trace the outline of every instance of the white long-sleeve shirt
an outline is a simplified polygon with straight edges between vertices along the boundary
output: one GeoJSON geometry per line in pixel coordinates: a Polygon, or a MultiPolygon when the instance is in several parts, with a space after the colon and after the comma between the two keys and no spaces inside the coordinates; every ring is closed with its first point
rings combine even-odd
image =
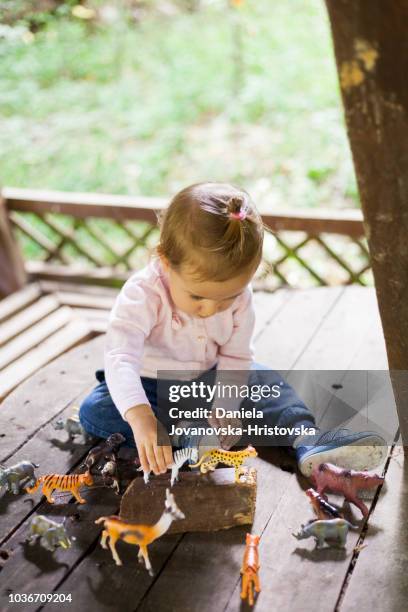
{"type": "Polygon", "coordinates": [[[251,289],[249,285],[229,308],[208,318],[193,317],[176,308],[170,295],[167,275],[158,258],[154,259],[149,265],[129,278],[117,298],[110,316],[105,347],[105,377],[112,399],[123,417],[128,409],[136,405],[149,403],[141,382],[141,376],[157,378],[159,371],[168,370],[177,371],[176,379],[191,379],[216,365],[218,370],[249,370],[254,356],[252,341],[255,319],[251,289]]]}

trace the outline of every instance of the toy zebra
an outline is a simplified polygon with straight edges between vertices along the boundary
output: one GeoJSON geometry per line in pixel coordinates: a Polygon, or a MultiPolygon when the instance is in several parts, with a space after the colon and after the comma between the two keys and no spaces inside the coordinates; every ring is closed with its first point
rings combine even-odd
{"type": "MultiPolygon", "coordinates": [[[[193,462],[198,460],[198,449],[194,447],[185,447],[175,452],[173,455],[174,462],[171,469],[171,488],[178,479],[178,475],[181,468],[188,460],[193,461],[193,462]]],[[[150,472],[145,472],[142,467],[138,467],[138,471],[143,471],[143,476],[145,484],[148,484],[150,475],[150,472]]]]}
{"type": "Polygon", "coordinates": [[[198,449],[195,447],[185,447],[180,450],[176,451],[173,456],[174,460],[171,473],[171,488],[177,480],[178,482],[178,477],[179,471],[184,464],[188,461],[196,462],[198,459],[198,449]]]}

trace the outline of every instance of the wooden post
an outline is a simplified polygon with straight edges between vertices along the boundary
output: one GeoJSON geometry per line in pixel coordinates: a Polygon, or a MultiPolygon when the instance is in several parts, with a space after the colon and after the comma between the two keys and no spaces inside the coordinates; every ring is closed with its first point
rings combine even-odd
{"type": "Polygon", "coordinates": [[[12,234],[4,200],[0,195],[0,299],[16,291],[24,286],[27,280],[23,261],[17,245],[12,234]]]}
{"type": "Polygon", "coordinates": [[[326,0],[331,26],[349,139],[360,193],[380,312],[386,343],[390,370],[400,371],[392,375],[403,443],[408,447],[408,386],[405,373],[408,369],[408,115],[408,53],[407,40],[408,0],[394,0],[388,3],[381,0],[326,0]]]}

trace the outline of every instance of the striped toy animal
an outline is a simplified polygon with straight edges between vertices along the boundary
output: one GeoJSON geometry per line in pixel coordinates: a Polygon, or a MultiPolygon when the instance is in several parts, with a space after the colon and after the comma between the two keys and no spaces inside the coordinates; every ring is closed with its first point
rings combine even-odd
{"type": "MultiPolygon", "coordinates": [[[[174,462],[171,469],[171,482],[170,486],[173,487],[174,483],[178,480],[178,475],[179,471],[185,462],[189,460],[193,461],[197,461],[198,457],[198,449],[194,447],[186,447],[177,451],[173,454],[173,458],[174,462]]],[[[137,471],[143,471],[143,476],[145,484],[149,483],[150,476],[150,472],[145,472],[141,466],[140,466],[137,471]]]]}
{"type": "Polygon", "coordinates": [[[55,502],[52,493],[54,489],[58,489],[62,491],[70,491],[80,504],[86,503],[86,500],[82,498],[79,492],[79,488],[85,485],[90,486],[94,483],[93,478],[89,471],[83,474],[64,475],[52,474],[42,476],[38,479],[33,487],[24,489],[30,494],[35,492],[41,484],[43,485],[42,492],[46,497],[48,502],[52,504],[55,502]]]}
{"type": "Polygon", "coordinates": [[[219,448],[213,449],[204,453],[199,462],[188,467],[192,468],[199,467],[202,474],[204,474],[210,471],[214,471],[218,463],[222,463],[231,466],[235,468],[235,481],[236,483],[240,481],[240,477],[244,470],[242,464],[247,457],[257,457],[257,452],[250,444],[246,449],[239,451],[229,451],[219,448]]]}
{"type": "Polygon", "coordinates": [[[194,462],[198,460],[198,449],[194,447],[186,447],[177,451],[173,454],[173,458],[174,462],[172,467],[171,476],[171,488],[174,484],[178,480],[179,471],[186,461],[190,460],[194,462]]]}

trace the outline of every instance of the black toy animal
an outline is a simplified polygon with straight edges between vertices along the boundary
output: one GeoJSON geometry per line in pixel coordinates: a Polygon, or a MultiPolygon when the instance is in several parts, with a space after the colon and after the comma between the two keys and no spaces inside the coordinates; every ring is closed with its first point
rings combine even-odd
{"type": "Polygon", "coordinates": [[[115,433],[110,436],[101,444],[96,446],[90,450],[82,466],[91,472],[93,467],[95,469],[102,460],[116,462],[116,455],[120,447],[125,441],[125,437],[119,433],[115,433]]]}

